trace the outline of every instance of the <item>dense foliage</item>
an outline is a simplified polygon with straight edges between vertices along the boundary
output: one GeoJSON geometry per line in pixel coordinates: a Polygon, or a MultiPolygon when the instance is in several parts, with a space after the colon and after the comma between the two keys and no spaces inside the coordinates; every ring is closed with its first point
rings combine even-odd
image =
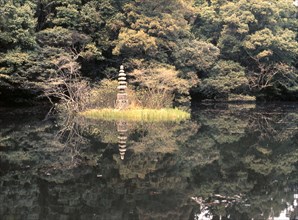
{"type": "Polygon", "coordinates": [[[66,0],[62,1],[50,0],[0,0],[0,93],[1,101],[21,102],[24,98],[28,101],[42,96],[49,80],[61,74],[59,59],[67,57],[79,68],[82,75],[92,82],[97,82],[106,78],[115,78],[119,65],[123,63],[135,84],[136,88],[156,85],[161,81],[175,96],[177,102],[184,102],[190,96],[199,99],[226,99],[232,94],[244,94],[253,95],[265,100],[297,100],[298,92],[297,54],[298,50],[297,33],[297,9],[292,0],[236,0],[161,0],[157,1],[147,0],[66,0]],[[166,82],[169,75],[177,88],[170,88],[166,82]]]}

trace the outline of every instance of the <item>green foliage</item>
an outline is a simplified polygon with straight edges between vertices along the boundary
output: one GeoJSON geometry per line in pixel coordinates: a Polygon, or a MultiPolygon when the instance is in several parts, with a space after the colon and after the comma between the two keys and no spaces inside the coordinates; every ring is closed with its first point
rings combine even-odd
{"type": "MultiPolygon", "coordinates": [[[[176,17],[176,18],[172,16],[169,14],[161,14],[160,16],[152,17],[148,17],[137,15],[137,16],[133,18],[135,21],[132,25],[132,29],[133,28],[137,30],[144,30],[144,31],[152,36],[156,37],[161,41],[163,40],[174,41],[180,38],[187,37],[189,29],[189,26],[187,25],[187,21],[180,16],[176,17]]],[[[131,16],[130,19],[132,19],[132,18],[131,16]]],[[[166,43],[168,42],[163,42],[166,43]]]]}
{"type": "Polygon", "coordinates": [[[243,45],[248,54],[254,58],[265,63],[271,63],[269,62],[292,64],[298,52],[298,42],[294,40],[297,34],[290,30],[283,30],[277,31],[275,35],[272,31],[267,28],[260,30],[249,36],[247,38],[243,43],[243,45]]]}
{"type": "Polygon", "coordinates": [[[79,15],[78,6],[75,4],[68,4],[65,6],[56,7],[56,17],[52,20],[53,24],[64,27],[72,28],[76,28],[76,26],[80,23],[78,22],[79,18],[80,14],[79,15]]]}
{"type": "Polygon", "coordinates": [[[88,42],[88,37],[75,31],[72,31],[68,29],[62,27],[56,26],[58,27],[43,29],[45,30],[40,31],[37,35],[38,42],[42,45],[45,46],[45,45],[50,46],[63,48],[64,47],[73,47],[76,43],[80,43],[80,41],[83,45],[84,43],[88,42]]]}
{"type": "Polygon", "coordinates": [[[288,82],[288,80],[274,77],[275,73],[273,70],[276,66],[283,65],[294,66],[297,58],[297,50],[298,46],[297,39],[297,19],[295,19],[295,7],[291,1],[248,1],[242,0],[240,1],[222,1],[220,5],[217,1],[210,1],[208,5],[203,1],[197,6],[202,8],[202,9],[194,25],[193,32],[197,37],[208,40],[216,45],[221,51],[221,57],[227,60],[232,60],[241,64],[244,68],[250,83],[251,92],[255,94],[267,96],[267,99],[272,97],[281,98],[295,88],[297,75],[290,77],[293,85],[286,88],[279,85],[288,82]],[[264,82],[270,80],[270,88],[264,88],[264,82]],[[256,77],[260,81],[252,80],[256,77]]]}
{"type": "Polygon", "coordinates": [[[147,34],[143,31],[138,31],[127,29],[125,29],[120,32],[119,36],[118,43],[112,52],[116,55],[122,54],[130,57],[135,56],[143,56],[141,55],[153,56],[156,52],[157,47],[156,44],[155,38],[152,37],[147,34]]]}
{"type": "Polygon", "coordinates": [[[1,51],[8,49],[12,49],[16,47],[19,47],[23,49],[32,49],[36,45],[35,38],[35,31],[36,19],[34,18],[35,6],[34,2],[28,1],[24,1],[27,2],[23,4],[17,3],[12,2],[14,1],[9,1],[5,4],[2,0],[0,3],[0,45],[1,51]]]}
{"type": "Polygon", "coordinates": [[[237,63],[232,61],[223,61],[221,60],[211,69],[208,78],[203,79],[199,85],[198,88],[203,95],[207,98],[220,99],[227,99],[229,94],[236,92],[244,86],[248,84],[248,81],[245,75],[244,68],[237,63]]]}
{"type": "Polygon", "coordinates": [[[298,45],[297,40],[298,23],[297,17],[297,9],[291,0],[280,1],[276,0],[238,0],[162,0],[158,1],[146,0],[95,0],[81,1],[77,0],[57,1],[44,0],[40,1],[26,0],[16,0],[12,1],[0,1],[0,72],[2,80],[0,91],[28,87],[28,93],[34,87],[39,95],[47,79],[58,73],[55,63],[60,56],[71,56],[76,58],[83,75],[91,78],[94,83],[105,78],[114,79],[120,64],[124,63],[128,72],[141,71],[153,78],[155,74],[159,74],[164,77],[162,72],[173,68],[177,73],[176,78],[184,82],[180,85],[173,83],[177,88],[171,90],[170,94],[175,96],[174,100],[189,100],[190,91],[194,98],[206,98],[227,97],[229,93],[239,93],[253,95],[261,99],[297,100],[298,87],[297,64],[298,45]],[[232,71],[229,74],[216,70],[216,66],[222,66],[224,62],[239,66],[238,70],[232,71]],[[149,69],[156,73],[151,74],[143,69],[149,69]],[[24,86],[29,84],[36,86],[24,86]]]}
{"type": "Polygon", "coordinates": [[[93,1],[91,1],[81,7],[80,15],[79,15],[81,20],[79,24],[75,24],[78,25],[80,25],[83,32],[92,35],[101,30],[101,26],[105,23],[103,18],[102,17],[101,13],[97,9],[97,4],[93,1]]]}
{"type": "Polygon", "coordinates": [[[213,45],[212,44],[197,40],[186,40],[184,41],[179,43],[173,54],[174,60],[175,58],[175,63],[177,67],[185,71],[190,70],[188,71],[193,71],[197,73],[206,72],[208,72],[217,61],[218,57],[220,53],[219,49],[213,45]]]}

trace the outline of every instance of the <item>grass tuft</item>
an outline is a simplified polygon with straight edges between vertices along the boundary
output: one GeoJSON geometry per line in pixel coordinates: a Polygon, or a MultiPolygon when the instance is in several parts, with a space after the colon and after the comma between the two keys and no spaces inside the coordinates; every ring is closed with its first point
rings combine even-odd
{"type": "Polygon", "coordinates": [[[177,109],[168,109],[170,108],[164,109],[134,109],[120,110],[114,109],[107,108],[103,109],[93,109],[82,112],[80,114],[85,117],[93,119],[112,121],[120,120],[133,121],[157,121],[155,122],[164,121],[180,121],[185,120],[190,118],[190,114],[181,110],[177,109]]]}

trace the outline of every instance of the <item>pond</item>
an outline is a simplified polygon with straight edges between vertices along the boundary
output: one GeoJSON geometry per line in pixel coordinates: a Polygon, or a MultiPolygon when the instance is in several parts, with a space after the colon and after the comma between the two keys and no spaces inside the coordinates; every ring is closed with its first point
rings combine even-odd
{"type": "Polygon", "coordinates": [[[298,104],[277,104],[263,105],[245,104],[241,105],[231,104],[207,104],[193,107],[190,120],[178,122],[131,123],[123,121],[112,122],[94,121],[71,115],[47,115],[47,111],[36,109],[0,109],[0,219],[8,220],[41,219],[92,219],[109,220],[185,219],[200,220],[231,219],[235,220],[268,219],[290,220],[298,218],[298,104]]]}

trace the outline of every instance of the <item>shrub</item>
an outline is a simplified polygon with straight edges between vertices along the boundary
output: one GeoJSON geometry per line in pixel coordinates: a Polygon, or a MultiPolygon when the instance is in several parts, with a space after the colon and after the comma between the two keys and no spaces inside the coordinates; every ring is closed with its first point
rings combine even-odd
{"type": "Polygon", "coordinates": [[[173,105],[174,100],[179,96],[189,97],[189,90],[191,86],[188,80],[179,77],[180,72],[173,66],[166,64],[155,63],[151,63],[146,65],[138,66],[129,74],[133,77],[130,82],[140,91],[138,97],[142,105],[151,108],[156,108],[169,107],[173,105]]]}
{"type": "Polygon", "coordinates": [[[90,103],[88,107],[89,108],[112,108],[114,107],[117,95],[117,90],[118,82],[115,80],[110,80],[104,79],[97,85],[92,88],[91,93],[90,103]]]}
{"type": "Polygon", "coordinates": [[[80,65],[77,63],[75,58],[71,56],[62,56],[56,60],[55,63],[58,67],[57,74],[48,79],[43,89],[44,91],[44,95],[49,99],[52,104],[54,99],[58,99],[60,102],[60,106],[67,111],[78,112],[84,110],[88,105],[90,101],[90,89],[89,82],[82,78],[80,74],[80,65]]]}

